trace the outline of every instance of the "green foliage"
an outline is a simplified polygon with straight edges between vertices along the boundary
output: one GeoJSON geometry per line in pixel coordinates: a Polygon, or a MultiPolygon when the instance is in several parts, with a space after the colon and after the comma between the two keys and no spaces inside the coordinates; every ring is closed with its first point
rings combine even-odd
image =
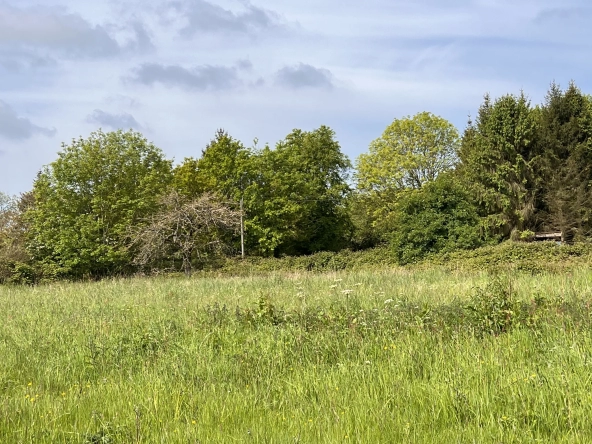
{"type": "Polygon", "coordinates": [[[420,189],[424,184],[434,180],[440,173],[454,168],[459,142],[459,136],[455,127],[444,119],[427,112],[423,112],[411,117],[396,119],[387,127],[382,136],[371,143],[368,154],[362,154],[358,160],[358,188],[367,192],[374,191],[378,193],[409,188],[420,189]]]}
{"type": "Polygon", "coordinates": [[[28,228],[23,216],[25,211],[32,205],[32,195],[29,193],[22,194],[20,198],[10,197],[0,193],[0,283],[14,283],[31,284],[37,281],[38,275],[32,262],[25,248],[25,240],[28,228]]]}
{"type": "Polygon", "coordinates": [[[516,300],[512,290],[512,281],[506,281],[500,278],[495,278],[487,284],[485,288],[479,288],[476,293],[471,299],[466,307],[469,311],[469,318],[474,331],[479,335],[488,334],[499,334],[507,332],[515,325],[520,314],[520,305],[516,300]]]}
{"type": "Polygon", "coordinates": [[[36,261],[58,269],[61,275],[74,277],[89,276],[103,276],[115,273],[120,273],[129,268],[129,256],[124,242],[130,228],[138,224],[156,209],[158,197],[167,190],[171,181],[171,162],[164,159],[162,152],[138,133],[121,131],[105,133],[98,131],[83,139],[74,140],[70,146],[63,145],[59,157],[39,174],[34,184],[34,206],[26,212],[26,219],[30,225],[28,250],[36,261]]]}
{"type": "Polygon", "coordinates": [[[350,216],[352,225],[352,230],[351,247],[357,249],[366,249],[375,247],[384,243],[385,239],[386,229],[388,222],[384,221],[380,224],[372,219],[373,212],[376,208],[376,200],[364,193],[356,192],[352,192],[347,201],[347,210],[350,216]],[[379,224],[383,229],[378,229],[379,224]]]}
{"type": "MultiPolygon", "coordinates": [[[[592,261],[592,243],[579,243],[571,245],[557,245],[553,242],[543,242],[529,243],[508,241],[497,245],[490,245],[468,250],[460,250],[430,254],[418,263],[406,265],[407,269],[439,267],[451,271],[459,270],[504,273],[515,271],[525,272],[531,274],[539,274],[547,272],[564,273],[577,268],[589,268],[592,261]]],[[[357,251],[343,250],[336,252],[321,252],[311,255],[276,258],[248,257],[244,260],[228,259],[224,262],[216,264],[204,272],[232,276],[265,275],[276,272],[306,272],[319,273],[346,270],[399,268],[400,260],[398,252],[388,245],[369,249],[357,251]]]]}
{"type": "MultiPolygon", "coordinates": [[[[491,100],[487,94],[474,122],[470,121],[461,141],[453,124],[427,111],[393,121],[357,160],[356,191],[350,189],[351,164],[342,151],[333,131],[325,126],[309,132],[295,129],[273,148],[250,149],[221,129],[197,158],[188,157],[172,171],[171,163],[137,132],[97,132],[64,146],[58,159],[39,173],[32,192],[15,200],[0,193],[0,283],[35,283],[67,277],[101,277],[137,272],[130,249],[130,235],[141,231],[160,209],[158,199],[173,189],[184,199],[195,200],[210,192],[229,209],[243,209],[247,255],[285,258],[279,261],[252,259],[239,266],[221,256],[209,255],[204,264],[208,268],[270,270],[336,270],[375,264],[405,264],[451,257],[459,267],[487,268],[484,258],[489,257],[491,267],[502,267],[506,263],[535,274],[561,265],[557,262],[512,256],[514,247],[466,252],[486,243],[502,240],[531,241],[539,231],[560,231],[565,241],[585,242],[592,238],[592,100],[573,83],[564,91],[553,83],[544,103],[534,108],[523,93],[491,100]],[[342,249],[372,249],[365,254],[342,249]],[[389,243],[391,248],[372,248],[389,243]]],[[[198,255],[191,241],[183,240],[185,254],[181,260],[178,247],[164,249],[156,262],[174,268],[182,260],[188,271],[198,255]]],[[[203,244],[218,242],[238,251],[239,237],[233,229],[214,239],[208,233],[201,238],[203,244]]],[[[178,244],[180,236],[161,236],[160,246],[178,244]]]]}
{"type": "Polygon", "coordinates": [[[347,157],[343,154],[332,130],[324,125],[311,132],[295,130],[291,133],[272,150],[268,147],[257,153],[252,169],[255,173],[245,191],[245,202],[247,214],[246,228],[251,243],[250,247],[265,255],[304,254],[324,250],[336,250],[344,246],[349,236],[350,223],[345,204],[348,192],[347,177],[350,163],[347,157]]]}
{"type": "Polygon", "coordinates": [[[193,199],[205,193],[213,193],[222,198],[238,202],[241,195],[241,191],[246,184],[251,154],[249,150],[244,147],[240,141],[234,139],[225,131],[219,130],[214,138],[202,152],[200,159],[186,158],[183,163],[175,168],[173,183],[174,187],[180,194],[193,199]]]}
{"type": "Polygon", "coordinates": [[[518,96],[506,95],[491,103],[488,95],[480,108],[475,123],[470,122],[464,134],[459,155],[461,161],[460,169],[471,192],[476,196],[486,218],[486,222],[494,234],[500,234],[507,237],[514,230],[531,229],[535,227],[535,218],[536,198],[540,180],[536,173],[536,167],[540,159],[536,144],[537,130],[536,114],[525,95],[518,96]]]}
{"type": "Polygon", "coordinates": [[[582,239],[588,236],[592,228],[592,111],[592,99],[581,92],[572,82],[566,91],[562,91],[557,84],[552,84],[545,101],[539,110],[538,116],[540,137],[539,138],[540,149],[543,154],[543,163],[539,173],[542,180],[542,201],[539,206],[540,218],[545,229],[561,231],[565,237],[570,239],[574,237],[582,239]]]}
{"type": "Polygon", "coordinates": [[[425,111],[412,117],[396,119],[387,127],[382,136],[371,143],[368,153],[360,155],[357,162],[357,188],[360,194],[358,209],[364,208],[366,212],[365,219],[358,217],[358,226],[372,226],[379,237],[388,236],[393,230],[391,217],[399,196],[404,190],[419,189],[427,183],[434,181],[438,175],[453,168],[457,159],[457,153],[460,141],[456,128],[446,120],[425,111]]]}
{"type": "Polygon", "coordinates": [[[586,243],[579,243],[571,245],[558,245],[554,242],[538,242],[530,243],[507,241],[495,246],[487,246],[472,250],[463,250],[435,255],[427,259],[427,264],[437,264],[453,269],[479,270],[497,272],[523,271],[535,274],[540,274],[546,272],[554,272],[563,273],[573,268],[582,267],[588,267],[592,260],[592,244],[586,243]]]}
{"type": "Polygon", "coordinates": [[[101,282],[51,285],[34,288],[0,287],[0,413],[0,442],[153,443],[299,442],[314,443],[357,442],[385,443],[398,442],[590,442],[592,433],[588,424],[592,394],[589,388],[592,315],[589,285],[592,272],[574,268],[572,276],[514,274],[511,289],[506,282],[480,273],[451,273],[433,268],[429,270],[332,273],[323,275],[287,274],[245,279],[115,279],[101,282]]]}
{"type": "Polygon", "coordinates": [[[391,247],[396,253],[401,264],[415,262],[430,254],[441,252],[449,252],[461,249],[473,249],[482,245],[485,240],[479,222],[479,214],[469,195],[453,175],[440,175],[436,180],[419,189],[414,189],[401,193],[395,207],[392,223],[391,247]]]}
{"type": "Polygon", "coordinates": [[[188,158],[175,169],[174,185],[180,193],[194,198],[208,191],[237,204],[244,197],[245,224],[247,251],[251,254],[274,255],[308,253],[321,250],[334,250],[343,246],[347,241],[350,229],[349,218],[345,205],[345,199],[349,189],[346,182],[350,162],[341,152],[332,130],[323,126],[311,132],[295,130],[276,146],[273,150],[267,147],[259,151],[250,151],[224,131],[219,131],[198,160],[188,158]]]}

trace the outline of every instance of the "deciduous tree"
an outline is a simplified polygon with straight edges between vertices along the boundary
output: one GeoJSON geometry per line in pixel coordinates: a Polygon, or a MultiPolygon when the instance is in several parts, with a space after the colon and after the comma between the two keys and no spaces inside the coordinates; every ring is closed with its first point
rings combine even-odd
{"type": "Polygon", "coordinates": [[[124,271],[129,265],[130,259],[125,244],[125,237],[130,227],[139,223],[156,209],[159,196],[168,191],[172,176],[171,162],[165,159],[162,152],[140,134],[132,131],[126,132],[119,131],[105,133],[99,131],[91,134],[88,138],[75,140],[69,145],[63,145],[57,159],[40,172],[34,184],[33,193],[36,205],[26,214],[30,224],[29,239],[29,251],[36,260],[55,266],[61,273],[71,276],[101,276],[124,271]]]}
{"type": "Polygon", "coordinates": [[[480,246],[486,241],[486,233],[481,229],[479,213],[469,193],[452,173],[446,173],[438,176],[435,180],[428,183],[420,189],[409,189],[401,193],[397,202],[393,216],[394,229],[390,235],[390,244],[398,256],[400,263],[404,264],[418,260],[431,253],[448,252],[460,249],[472,249],[480,246]]]}
{"type": "Polygon", "coordinates": [[[274,150],[267,147],[257,154],[253,162],[250,184],[245,191],[247,215],[247,232],[261,254],[289,255],[306,254],[318,251],[340,249],[347,241],[351,226],[345,203],[350,190],[346,180],[351,166],[349,159],[343,154],[332,130],[324,125],[315,130],[308,132],[296,129],[276,145],[274,150]]]}
{"type": "Polygon", "coordinates": [[[368,153],[360,155],[358,159],[356,176],[357,182],[358,201],[367,211],[366,217],[368,221],[362,224],[372,226],[379,237],[387,236],[393,227],[391,218],[400,193],[410,189],[419,189],[427,183],[432,182],[442,173],[453,169],[457,160],[457,152],[460,140],[457,129],[448,121],[427,111],[412,116],[394,120],[385,130],[382,136],[372,142],[368,153]]]}
{"type": "Polygon", "coordinates": [[[237,234],[240,224],[240,213],[219,201],[210,194],[205,194],[196,199],[190,200],[182,196],[175,190],[161,198],[161,209],[148,219],[148,223],[134,231],[131,237],[130,248],[135,252],[134,263],[142,267],[158,267],[170,262],[174,268],[176,260],[180,260],[185,274],[191,274],[195,262],[204,263],[231,247],[226,241],[228,232],[237,234]]]}

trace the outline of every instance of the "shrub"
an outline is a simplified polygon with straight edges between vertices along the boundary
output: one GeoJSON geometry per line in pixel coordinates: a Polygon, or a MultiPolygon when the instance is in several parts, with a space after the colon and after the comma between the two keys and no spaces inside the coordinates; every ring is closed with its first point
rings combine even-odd
{"type": "Polygon", "coordinates": [[[474,330],[478,335],[491,334],[498,334],[507,332],[515,325],[520,316],[521,308],[513,294],[511,281],[498,278],[494,278],[483,288],[478,289],[476,293],[471,299],[467,307],[469,319],[474,330]]]}
{"type": "Polygon", "coordinates": [[[442,175],[436,181],[429,183],[417,190],[412,190],[402,193],[395,210],[393,231],[391,237],[391,247],[396,253],[400,264],[406,264],[420,260],[429,254],[455,251],[461,249],[473,249],[483,245],[486,239],[482,236],[479,224],[480,219],[476,209],[466,191],[456,182],[452,176],[442,175]]]}

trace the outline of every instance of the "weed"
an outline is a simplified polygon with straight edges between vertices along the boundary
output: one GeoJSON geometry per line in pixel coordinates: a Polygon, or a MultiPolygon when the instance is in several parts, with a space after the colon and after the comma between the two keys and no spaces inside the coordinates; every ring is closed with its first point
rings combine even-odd
{"type": "Polygon", "coordinates": [[[475,333],[479,335],[488,334],[498,334],[508,332],[518,321],[521,313],[520,304],[517,302],[513,293],[511,280],[499,277],[495,277],[483,288],[479,288],[467,305],[470,321],[475,333]]]}

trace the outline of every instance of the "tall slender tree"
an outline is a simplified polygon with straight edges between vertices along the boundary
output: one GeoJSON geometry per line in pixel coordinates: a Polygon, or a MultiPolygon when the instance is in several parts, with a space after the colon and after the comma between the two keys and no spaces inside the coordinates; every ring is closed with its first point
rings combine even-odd
{"type": "Polygon", "coordinates": [[[470,122],[464,134],[459,155],[461,162],[458,168],[481,206],[487,226],[496,234],[509,237],[512,232],[518,232],[536,227],[535,211],[537,194],[540,184],[536,171],[541,159],[536,142],[537,134],[537,124],[536,115],[524,93],[518,96],[506,95],[492,102],[487,94],[474,122],[470,122]]]}
{"type": "Polygon", "coordinates": [[[572,82],[564,92],[556,83],[552,84],[543,105],[539,111],[540,150],[543,154],[543,163],[539,174],[542,178],[542,201],[540,205],[540,216],[543,228],[562,231],[566,237],[586,237],[591,231],[592,215],[592,99],[582,93],[578,87],[572,82]]]}

